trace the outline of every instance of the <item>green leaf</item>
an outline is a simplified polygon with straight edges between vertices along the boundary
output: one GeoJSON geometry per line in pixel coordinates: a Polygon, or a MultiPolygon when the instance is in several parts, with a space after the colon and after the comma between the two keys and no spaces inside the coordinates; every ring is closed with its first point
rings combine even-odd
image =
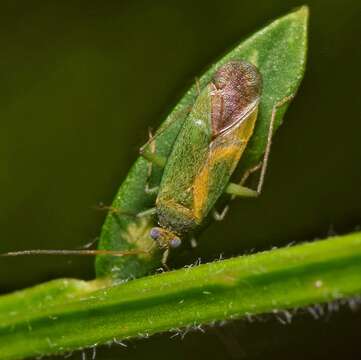
{"type": "Polygon", "coordinates": [[[159,332],[218,321],[306,306],[340,299],[361,294],[361,232],[326,240],[225,260],[142,278],[110,287],[100,281],[86,282],[74,280],[58,280],[12,294],[0,297],[0,356],[2,360],[19,359],[31,356],[61,353],[108,342],[113,340],[147,336],[159,332]]]}
{"type": "MultiPolygon", "coordinates": [[[[245,171],[259,162],[265,150],[272,111],[276,104],[288,97],[295,95],[304,73],[307,43],[307,32],[308,8],[304,6],[293,12],[276,20],[247,39],[243,41],[213,65],[199,79],[199,84],[202,89],[211,80],[214,72],[222,65],[232,60],[244,59],[255,64],[263,76],[263,91],[260,104],[260,110],[254,133],[241,161],[241,170],[245,171]]],[[[150,229],[154,224],[151,218],[137,220],[130,216],[120,216],[113,212],[107,216],[100,238],[99,248],[111,250],[148,249],[152,246],[152,241],[148,235],[150,229]]],[[[127,177],[121,186],[112,205],[114,209],[121,209],[127,213],[136,214],[154,206],[154,196],[145,193],[148,174],[148,162],[139,157],[129,172],[127,177]]],[[[110,274],[115,280],[142,277],[160,266],[160,254],[155,251],[147,256],[116,257],[102,256],[97,257],[96,266],[97,276],[102,277],[110,274]]],[[[166,158],[171,151],[175,139],[182,124],[197,97],[198,90],[194,84],[180,100],[163,124],[161,129],[167,129],[157,137],[156,146],[157,152],[166,158]]],[[[274,131],[280,126],[287,104],[277,111],[274,131]]],[[[154,170],[151,180],[151,186],[159,185],[162,173],[160,170],[154,170]]]]}

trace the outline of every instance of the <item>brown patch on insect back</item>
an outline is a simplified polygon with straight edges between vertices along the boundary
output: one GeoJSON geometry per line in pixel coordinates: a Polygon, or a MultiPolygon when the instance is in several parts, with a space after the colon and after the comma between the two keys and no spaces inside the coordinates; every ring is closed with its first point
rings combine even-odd
{"type": "Polygon", "coordinates": [[[216,73],[213,80],[211,115],[212,131],[213,137],[216,137],[229,129],[236,124],[243,121],[254,109],[258,104],[261,92],[262,83],[260,74],[255,66],[245,61],[232,61],[221,67],[216,73]]]}
{"type": "Polygon", "coordinates": [[[212,187],[211,182],[218,183],[214,178],[218,175],[216,169],[216,164],[223,161],[229,169],[227,175],[231,175],[241,156],[249,139],[252,134],[257,114],[257,109],[262,87],[261,76],[255,66],[245,61],[234,61],[226,64],[219,69],[216,73],[211,84],[211,113],[212,139],[205,164],[194,181],[193,188],[193,203],[194,215],[200,222],[207,210],[207,205],[211,197],[209,193],[212,187]]]}

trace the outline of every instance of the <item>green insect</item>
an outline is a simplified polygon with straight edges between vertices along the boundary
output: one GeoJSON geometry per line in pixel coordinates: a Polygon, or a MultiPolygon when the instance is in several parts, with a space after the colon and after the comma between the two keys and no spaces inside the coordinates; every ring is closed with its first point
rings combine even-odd
{"type": "MultiPolygon", "coordinates": [[[[195,231],[200,227],[222,193],[226,192],[235,196],[257,196],[261,189],[269,148],[266,152],[260,183],[256,191],[242,186],[245,177],[240,185],[228,182],[243,153],[252,134],[257,117],[258,109],[262,88],[262,80],[260,74],[255,66],[245,61],[232,61],[221,67],[215,74],[212,81],[201,91],[190,113],[184,122],[173,146],[171,153],[166,161],[158,158],[154,152],[143,151],[143,156],[158,166],[165,163],[164,169],[155,203],[156,207],[147,214],[156,214],[159,226],[151,229],[150,236],[165,250],[162,261],[165,265],[170,248],[180,247],[182,237],[195,231]]],[[[216,218],[221,219],[224,215],[223,211],[223,216],[216,213],[216,218]]],[[[261,167],[258,166],[247,173],[251,172],[261,167]]]]}
{"type": "MultiPolygon", "coordinates": [[[[154,136],[141,149],[141,155],[153,166],[163,170],[159,185],[150,189],[147,183],[145,194],[156,194],[155,207],[136,214],[127,213],[124,209],[111,209],[116,217],[133,217],[137,219],[156,216],[158,225],[149,229],[146,238],[155,240],[158,248],[163,250],[161,261],[165,268],[170,249],[180,246],[183,238],[194,233],[202,225],[212,210],[216,220],[221,220],[227,212],[228,206],[219,214],[213,208],[223,192],[233,196],[256,197],[261,191],[269,153],[275,116],[277,108],[290,99],[286,98],[275,106],[270,122],[267,144],[262,162],[245,173],[240,183],[231,183],[230,179],[239,162],[252,134],[257,119],[258,107],[262,90],[262,80],[261,75],[255,66],[248,62],[239,60],[229,62],[219,68],[215,73],[212,80],[199,94],[190,112],[181,125],[176,135],[169,156],[165,158],[156,152],[154,136]],[[261,172],[257,190],[242,186],[249,175],[261,168],[261,172]]],[[[99,255],[128,256],[141,256],[148,253],[152,259],[154,252],[154,246],[148,247],[144,246],[124,251],[102,249],[98,250],[31,250],[3,254],[10,255],[48,254],[55,255],[99,255]]],[[[172,126],[171,122],[158,134],[172,126]]],[[[134,226],[139,230],[139,223],[134,226]]]]}
{"type": "Polygon", "coordinates": [[[260,194],[264,180],[273,134],[280,126],[289,101],[296,93],[305,71],[307,42],[307,9],[303,8],[276,20],[240,42],[202,74],[198,86],[191,86],[179,100],[155,134],[141,149],[141,154],[133,165],[119,188],[111,206],[103,208],[110,209],[102,227],[97,250],[32,250],[10,252],[2,255],[52,254],[61,255],[97,255],[95,267],[97,278],[109,277],[115,282],[144,276],[155,271],[162,264],[166,264],[170,249],[181,245],[182,241],[195,238],[213,214],[216,220],[222,220],[228,209],[228,204],[219,214],[215,209],[228,198],[220,195],[227,192],[232,200],[237,196],[256,196],[260,194]],[[259,181],[255,191],[244,187],[249,174],[260,169],[259,181]],[[242,178],[236,183],[231,183],[230,178],[236,167],[242,178]]]}

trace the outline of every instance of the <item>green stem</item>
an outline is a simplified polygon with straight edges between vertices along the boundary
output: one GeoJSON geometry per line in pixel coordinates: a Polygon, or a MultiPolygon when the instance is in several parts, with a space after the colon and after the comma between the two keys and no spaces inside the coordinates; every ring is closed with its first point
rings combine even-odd
{"type": "Polygon", "coordinates": [[[58,280],[8,295],[0,297],[0,359],[18,359],[30,356],[60,353],[107,342],[115,338],[120,339],[135,337],[192,325],[209,323],[213,321],[237,318],[251,314],[258,314],[336,300],[342,298],[361,294],[361,232],[324,240],[211,263],[147,277],[112,286],[105,281],[86,282],[75,280],[58,280]]]}

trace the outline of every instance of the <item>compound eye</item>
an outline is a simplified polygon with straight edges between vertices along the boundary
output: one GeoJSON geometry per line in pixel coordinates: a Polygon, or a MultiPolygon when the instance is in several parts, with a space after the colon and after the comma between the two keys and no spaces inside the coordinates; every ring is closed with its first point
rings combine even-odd
{"type": "Polygon", "coordinates": [[[176,238],[171,239],[169,242],[170,247],[172,248],[176,248],[180,246],[181,244],[181,239],[176,237],[176,238]]]}
{"type": "Polygon", "coordinates": [[[153,240],[157,240],[160,236],[160,230],[157,228],[152,228],[150,232],[150,236],[153,240]]]}

